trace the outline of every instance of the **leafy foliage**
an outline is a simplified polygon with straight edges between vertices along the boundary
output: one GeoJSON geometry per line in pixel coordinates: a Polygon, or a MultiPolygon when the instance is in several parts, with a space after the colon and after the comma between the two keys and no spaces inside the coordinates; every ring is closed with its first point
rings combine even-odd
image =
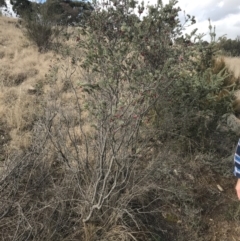
{"type": "Polygon", "coordinates": [[[55,17],[56,24],[66,25],[79,24],[83,24],[86,17],[90,14],[93,9],[93,8],[89,2],[79,1],[63,1],[49,0],[42,4],[47,6],[48,15],[51,15],[54,20],[55,17]]]}
{"type": "Polygon", "coordinates": [[[52,44],[57,41],[61,32],[63,32],[66,27],[71,24],[84,24],[85,18],[87,18],[93,9],[89,2],[60,1],[50,0],[42,4],[33,3],[27,0],[16,0],[13,4],[14,11],[18,14],[24,19],[24,23],[25,31],[29,39],[35,43],[38,47],[40,51],[45,51],[48,49],[52,48],[52,44]]]}
{"type": "MultiPolygon", "coordinates": [[[[27,13],[32,11],[32,2],[27,0],[12,0],[10,1],[13,6],[13,10],[16,14],[21,16],[26,14],[27,13]]],[[[34,4],[36,4],[35,2],[34,4]]]]}
{"type": "MultiPolygon", "coordinates": [[[[231,105],[233,98],[233,91],[236,84],[236,80],[227,81],[229,74],[223,65],[221,69],[214,69],[215,58],[219,49],[215,39],[215,33],[212,29],[211,22],[209,22],[210,35],[212,40],[210,44],[206,44],[202,39],[202,35],[198,35],[195,30],[189,35],[183,36],[182,31],[185,25],[196,23],[194,17],[186,15],[183,25],[178,18],[179,8],[175,8],[176,1],[172,1],[164,6],[161,1],[155,6],[150,6],[147,14],[140,18],[146,7],[133,1],[111,1],[109,5],[101,7],[95,6],[96,11],[89,17],[88,28],[81,33],[87,33],[88,41],[82,41],[79,45],[85,49],[86,55],[81,67],[95,72],[102,73],[114,82],[121,83],[126,80],[130,83],[131,88],[139,92],[151,99],[156,98],[150,119],[164,132],[163,136],[173,136],[187,139],[187,142],[199,147],[208,143],[207,137],[210,133],[215,132],[219,121],[223,115],[232,111],[231,105]],[[154,87],[147,91],[146,84],[153,83],[154,87]],[[138,9],[138,17],[136,13],[135,8],[138,9]],[[142,91],[138,90],[141,85],[142,91]]],[[[98,79],[102,83],[107,81],[98,79]]]]}

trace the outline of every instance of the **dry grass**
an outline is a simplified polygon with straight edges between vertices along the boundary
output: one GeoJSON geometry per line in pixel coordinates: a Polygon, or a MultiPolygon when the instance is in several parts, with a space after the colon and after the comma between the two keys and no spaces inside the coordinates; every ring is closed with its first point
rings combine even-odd
{"type": "MultiPolygon", "coordinates": [[[[231,71],[234,73],[234,77],[237,78],[239,83],[240,75],[240,58],[238,57],[224,57],[224,62],[225,60],[226,65],[229,69],[231,71]]],[[[236,99],[233,104],[233,108],[236,116],[239,118],[240,108],[240,90],[237,90],[235,93],[236,99]]],[[[237,126],[237,129],[239,129],[239,123],[237,126]]],[[[235,120],[238,121],[238,119],[235,120]]],[[[234,116],[233,117],[234,119],[234,116]]]]}
{"type": "Polygon", "coordinates": [[[1,81],[1,86],[9,86],[16,85],[26,82],[30,84],[36,81],[36,79],[44,79],[45,74],[46,74],[50,64],[53,57],[53,53],[42,54],[38,53],[37,48],[30,43],[25,37],[22,32],[20,28],[18,27],[17,20],[9,20],[5,17],[1,17],[0,20],[0,44],[4,48],[1,48],[0,69],[2,73],[0,81],[1,81]]]}
{"type": "MultiPolygon", "coordinates": [[[[42,109],[41,103],[48,100],[49,96],[55,95],[56,104],[63,107],[63,109],[68,110],[70,105],[76,101],[71,89],[68,79],[69,73],[74,72],[71,79],[74,84],[80,80],[78,76],[82,76],[81,69],[76,70],[71,68],[71,58],[68,62],[55,53],[50,51],[46,53],[40,53],[35,45],[27,39],[22,30],[22,27],[17,19],[1,16],[0,19],[0,113],[4,121],[5,127],[8,131],[10,137],[6,148],[8,152],[22,150],[28,148],[31,144],[31,132],[34,122],[40,117],[42,109]],[[60,68],[64,62],[65,69],[60,68]]],[[[75,55],[77,52],[75,47],[77,43],[75,38],[71,38],[64,42],[65,48],[74,49],[75,55]]],[[[82,94],[79,88],[76,93],[78,97],[82,94]]],[[[85,125],[84,130],[89,130],[90,133],[90,127],[85,125]]],[[[67,32],[72,32],[73,28],[69,28],[67,32]]],[[[74,132],[77,136],[81,135],[75,131],[74,132]]]]}
{"type": "Polygon", "coordinates": [[[239,78],[240,76],[240,58],[238,57],[224,57],[225,62],[228,68],[232,71],[233,71],[234,74],[236,78],[239,78]]]}
{"type": "Polygon", "coordinates": [[[2,117],[3,117],[10,134],[11,140],[8,144],[9,149],[20,149],[28,147],[30,143],[31,127],[35,119],[39,114],[39,97],[29,92],[29,89],[34,89],[40,85],[42,86],[46,85],[45,76],[48,72],[49,66],[54,56],[52,52],[41,54],[37,51],[37,48],[30,43],[23,34],[21,27],[18,22],[18,20],[2,16],[0,19],[0,77],[0,112],[2,117]]]}

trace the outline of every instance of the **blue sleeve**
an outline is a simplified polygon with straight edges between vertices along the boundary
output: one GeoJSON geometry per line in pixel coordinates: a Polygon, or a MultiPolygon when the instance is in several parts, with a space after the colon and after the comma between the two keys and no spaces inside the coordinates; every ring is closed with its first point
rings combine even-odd
{"type": "Polygon", "coordinates": [[[238,142],[238,143],[234,157],[234,175],[239,178],[240,178],[240,138],[238,142]]]}

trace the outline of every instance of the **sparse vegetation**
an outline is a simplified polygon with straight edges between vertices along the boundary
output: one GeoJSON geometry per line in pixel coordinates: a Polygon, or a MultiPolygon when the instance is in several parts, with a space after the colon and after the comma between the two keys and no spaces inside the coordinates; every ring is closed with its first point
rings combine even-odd
{"type": "Polygon", "coordinates": [[[222,38],[219,44],[220,44],[221,49],[223,50],[225,55],[229,55],[233,57],[239,57],[240,55],[240,37],[238,36],[235,40],[229,39],[228,39],[225,37],[222,38]]]}
{"type": "MultiPolygon", "coordinates": [[[[40,53],[22,34],[16,20],[0,19],[0,44],[5,47],[0,54],[0,108],[1,118],[0,127],[0,162],[0,232],[2,240],[45,240],[126,241],[137,240],[142,241],[169,240],[187,241],[220,240],[225,230],[214,230],[226,221],[235,221],[235,225],[229,226],[232,230],[239,225],[238,208],[233,196],[232,163],[231,157],[236,143],[236,136],[226,124],[226,116],[234,111],[235,92],[239,83],[237,75],[233,75],[225,58],[218,56],[219,45],[214,41],[206,45],[194,30],[189,36],[182,37],[182,27],[178,19],[178,9],[174,0],[165,5],[160,2],[141,18],[147,7],[132,1],[110,2],[110,5],[95,3],[93,12],[84,20],[84,26],[69,27],[63,37],[59,39],[59,48],[57,53],[48,47],[51,41],[41,46],[46,50],[40,53]],[[191,42],[195,36],[199,43],[191,42]]],[[[195,18],[186,14],[186,22],[194,24],[195,18]]],[[[35,35],[37,42],[40,37],[35,35]]],[[[51,31],[56,27],[51,25],[51,31]]]]}
{"type": "Polygon", "coordinates": [[[61,35],[67,34],[66,29],[69,25],[75,25],[79,24],[84,25],[84,21],[89,15],[93,9],[89,2],[77,2],[71,1],[67,2],[63,1],[46,1],[45,3],[39,4],[34,2],[18,0],[14,2],[13,7],[17,14],[19,14],[23,20],[23,25],[25,34],[32,42],[38,46],[40,52],[46,51],[52,49],[57,50],[60,43],[59,39],[61,35]]]}

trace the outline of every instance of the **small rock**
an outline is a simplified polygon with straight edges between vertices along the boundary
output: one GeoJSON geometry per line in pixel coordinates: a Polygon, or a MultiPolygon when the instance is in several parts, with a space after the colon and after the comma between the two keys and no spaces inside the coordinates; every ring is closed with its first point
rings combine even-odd
{"type": "Polygon", "coordinates": [[[30,86],[32,87],[29,87],[27,91],[28,91],[29,94],[36,94],[37,92],[37,91],[34,87],[30,86]]]}
{"type": "Polygon", "coordinates": [[[219,191],[223,192],[224,191],[222,187],[218,184],[217,187],[219,190],[219,191]]]}

